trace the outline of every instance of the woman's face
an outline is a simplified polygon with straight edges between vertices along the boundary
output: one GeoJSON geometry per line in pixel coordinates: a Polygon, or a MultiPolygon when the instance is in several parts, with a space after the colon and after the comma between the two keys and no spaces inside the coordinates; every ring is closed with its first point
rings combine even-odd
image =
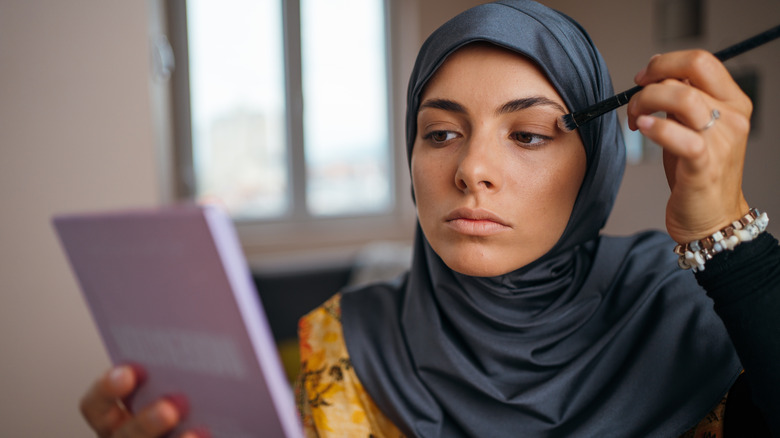
{"type": "Polygon", "coordinates": [[[417,117],[417,134],[413,149],[411,164],[413,185],[421,227],[431,246],[450,268],[463,274],[477,276],[494,276],[511,272],[539,258],[552,248],[564,231],[585,173],[586,159],[583,144],[576,132],[565,133],[557,128],[556,118],[568,112],[563,101],[546,77],[532,62],[518,54],[486,44],[473,44],[460,49],[449,57],[426,85],[417,117]]]}

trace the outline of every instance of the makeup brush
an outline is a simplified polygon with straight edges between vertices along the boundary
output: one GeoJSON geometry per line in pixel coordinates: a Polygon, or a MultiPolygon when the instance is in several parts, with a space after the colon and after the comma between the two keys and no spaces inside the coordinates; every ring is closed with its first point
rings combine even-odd
{"type": "MultiPolygon", "coordinates": [[[[631,97],[643,88],[642,86],[636,86],[630,89],[588,107],[583,110],[560,116],[557,120],[558,127],[565,132],[569,132],[598,117],[627,103],[631,97]]],[[[715,53],[714,56],[721,61],[724,61],[748,51],[765,43],[780,37],[780,26],[777,26],[755,36],[715,53]]]]}

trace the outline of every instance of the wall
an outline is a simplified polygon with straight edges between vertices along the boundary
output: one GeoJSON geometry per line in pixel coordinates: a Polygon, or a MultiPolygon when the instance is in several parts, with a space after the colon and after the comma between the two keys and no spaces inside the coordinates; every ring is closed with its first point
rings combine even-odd
{"type": "Polygon", "coordinates": [[[67,437],[91,436],[77,412],[78,399],[92,379],[109,364],[49,222],[54,213],[156,204],[159,192],[149,108],[146,4],[138,1],[60,0],[4,0],[0,1],[0,283],[0,435],[8,437],[60,436],[67,437]]]}

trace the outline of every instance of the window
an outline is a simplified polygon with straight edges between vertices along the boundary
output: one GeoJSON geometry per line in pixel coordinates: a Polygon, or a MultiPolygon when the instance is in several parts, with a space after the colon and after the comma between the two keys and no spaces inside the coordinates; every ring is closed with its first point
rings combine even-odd
{"type": "Polygon", "coordinates": [[[277,1],[227,0],[217,2],[206,0],[188,0],[186,4],[190,111],[194,184],[192,196],[199,200],[214,200],[224,205],[233,217],[250,219],[282,217],[290,210],[289,179],[286,116],[284,46],[282,27],[282,4],[277,1]]]}
{"type": "Polygon", "coordinates": [[[236,219],[243,220],[365,215],[385,213],[393,209],[392,164],[389,136],[387,53],[384,0],[302,0],[296,5],[278,0],[228,0],[217,2],[206,0],[187,0],[186,7],[192,150],[193,194],[196,199],[215,199],[224,204],[236,219]]]}
{"type": "MultiPolygon", "coordinates": [[[[176,59],[172,85],[174,155],[171,170],[175,198],[216,201],[226,206],[236,222],[239,234],[250,254],[359,244],[376,239],[409,239],[414,229],[414,210],[411,203],[404,148],[392,138],[403,141],[402,124],[403,93],[391,100],[391,84],[401,90],[412,65],[406,56],[391,64],[389,34],[390,3],[382,0],[173,0],[167,2],[168,32],[176,59]]],[[[417,46],[416,33],[407,31],[396,43],[403,53],[417,46]]],[[[407,18],[412,13],[396,7],[407,18]]]]}
{"type": "Polygon", "coordinates": [[[385,212],[392,207],[391,177],[392,173],[389,135],[387,53],[383,0],[301,0],[301,47],[303,95],[304,99],[303,124],[306,173],[306,204],[308,212],[318,216],[385,212]]]}
{"type": "MultiPolygon", "coordinates": [[[[352,246],[378,239],[409,239],[414,229],[414,209],[411,203],[402,132],[402,92],[412,61],[403,56],[394,64],[390,62],[389,1],[375,0],[169,0],[166,4],[168,34],[176,60],[171,86],[173,126],[172,198],[216,201],[228,207],[247,251],[255,254],[333,246],[352,246]]],[[[417,49],[417,34],[408,31],[395,41],[401,53],[417,49]]],[[[413,16],[414,8],[394,7],[405,17],[413,16]]]]}

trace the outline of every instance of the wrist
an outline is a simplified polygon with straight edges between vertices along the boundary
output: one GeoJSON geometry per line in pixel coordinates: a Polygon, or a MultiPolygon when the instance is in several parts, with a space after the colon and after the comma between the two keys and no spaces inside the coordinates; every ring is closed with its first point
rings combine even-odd
{"type": "Polygon", "coordinates": [[[741,243],[752,240],[765,231],[768,223],[768,217],[766,213],[762,213],[753,207],[750,211],[738,220],[704,238],[690,242],[678,244],[673,251],[679,256],[678,265],[683,269],[692,269],[696,272],[704,270],[704,264],[716,254],[728,250],[732,250],[741,243]]]}

